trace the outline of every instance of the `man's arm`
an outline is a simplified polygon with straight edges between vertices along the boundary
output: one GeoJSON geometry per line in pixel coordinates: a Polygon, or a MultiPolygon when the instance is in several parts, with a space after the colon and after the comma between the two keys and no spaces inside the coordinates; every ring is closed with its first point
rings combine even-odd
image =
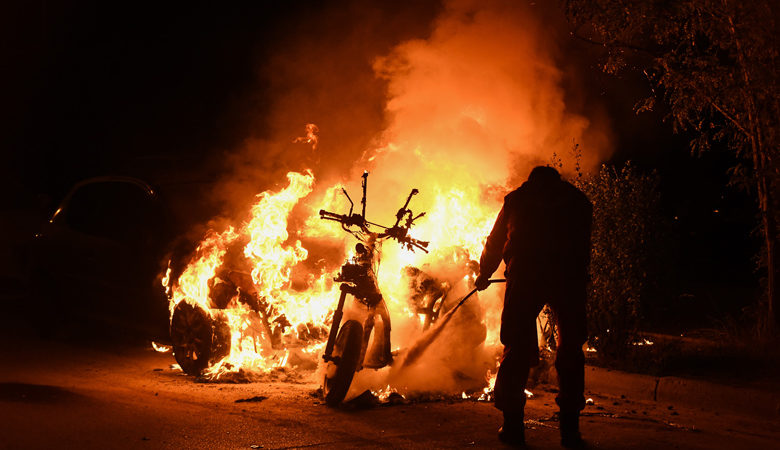
{"type": "Polygon", "coordinates": [[[501,261],[504,247],[507,237],[507,221],[505,210],[506,206],[506,202],[499,213],[493,228],[487,239],[480,261],[480,273],[475,283],[478,290],[484,290],[489,286],[488,279],[498,267],[501,261]]]}

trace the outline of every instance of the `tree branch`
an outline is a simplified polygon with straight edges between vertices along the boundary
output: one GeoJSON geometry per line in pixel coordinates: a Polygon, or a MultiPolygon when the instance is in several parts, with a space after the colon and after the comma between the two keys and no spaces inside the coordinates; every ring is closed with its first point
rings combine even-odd
{"type": "Polygon", "coordinates": [[[734,117],[717,104],[715,102],[712,98],[708,97],[707,98],[711,106],[721,114],[728,120],[741,132],[747,137],[750,137],[751,135],[734,117]]]}
{"type": "Polygon", "coordinates": [[[657,58],[658,54],[647,48],[642,47],[632,44],[620,41],[614,41],[609,43],[605,42],[597,41],[593,39],[580,35],[578,30],[582,27],[580,25],[576,30],[569,32],[572,36],[587,43],[603,47],[614,47],[625,48],[649,54],[649,55],[657,58]]]}

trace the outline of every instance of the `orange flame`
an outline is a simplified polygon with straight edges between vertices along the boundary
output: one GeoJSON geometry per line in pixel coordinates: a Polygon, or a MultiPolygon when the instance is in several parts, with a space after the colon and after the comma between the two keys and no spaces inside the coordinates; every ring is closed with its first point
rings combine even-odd
{"type": "MultiPolygon", "coordinates": [[[[292,208],[312,191],[314,180],[312,173],[303,174],[291,172],[288,176],[289,185],[277,193],[263,192],[251,209],[251,219],[238,230],[231,228],[221,233],[210,232],[197,249],[194,258],[173,285],[166,284],[166,289],[171,289],[170,309],[172,313],[179,302],[185,301],[208,312],[211,318],[226,322],[230,330],[230,353],[207,369],[205,377],[218,378],[227,373],[242,371],[263,373],[289,364],[291,350],[313,355],[321,345],[321,340],[301,341],[298,333],[311,327],[324,325],[333,303],[332,285],[324,274],[311,282],[305,292],[292,291],[290,280],[291,271],[298,263],[306,259],[308,254],[299,241],[288,242],[287,220],[292,208]],[[248,240],[242,251],[246,266],[251,267],[251,275],[253,295],[264,304],[261,312],[240,301],[241,287],[224,309],[216,308],[210,295],[219,269],[226,265],[225,257],[230,246],[243,240],[248,240]],[[281,348],[273,348],[272,333],[279,333],[284,344],[281,348]]],[[[168,281],[169,272],[163,281],[168,281]]]]}
{"type": "MultiPolygon", "coordinates": [[[[289,172],[288,185],[279,191],[261,193],[252,207],[249,220],[238,228],[231,227],[222,232],[210,231],[198,247],[188,266],[175,281],[171,279],[171,267],[167,269],[163,282],[169,295],[171,314],[181,301],[205,310],[211,319],[225,323],[230,331],[230,352],[219,361],[212,361],[203,376],[217,379],[228,373],[265,373],[275,369],[295,366],[306,360],[310,368],[315,367],[323,347],[338,291],[332,280],[337,270],[310,274],[305,287],[294,289],[291,280],[293,270],[310,255],[299,239],[290,239],[288,219],[292,210],[313,192],[314,178],[311,172],[303,173],[289,172]],[[242,266],[249,268],[251,283],[240,285],[223,307],[217,307],[213,298],[219,283],[227,283],[225,272],[236,261],[227,255],[237,245],[241,245],[242,266]],[[253,307],[240,297],[249,293],[259,303],[253,307]]],[[[381,250],[380,266],[377,270],[377,280],[391,313],[394,347],[407,345],[421,333],[423,324],[416,310],[410,306],[408,281],[399,276],[405,266],[430,267],[451,266],[450,273],[440,274],[440,287],[454,293],[467,292],[473,284],[473,273],[465,269],[480,251],[495,214],[493,208],[480,207],[478,189],[465,187],[447,190],[434,188],[428,198],[431,205],[427,219],[413,232],[418,237],[434,236],[429,254],[415,253],[401,246],[385,245],[381,250]],[[444,234],[439,224],[448,224],[444,234]]],[[[341,230],[332,228],[311,214],[296,236],[338,238],[344,246],[353,244],[343,238],[341,230]]],[[[486,345],[497,345],[497,314],[487,314],[488,334],[486,345]]],[[[325,190],[325,202],[338,210],[343,206],[335,195],[338,185],[325,190]]]]}

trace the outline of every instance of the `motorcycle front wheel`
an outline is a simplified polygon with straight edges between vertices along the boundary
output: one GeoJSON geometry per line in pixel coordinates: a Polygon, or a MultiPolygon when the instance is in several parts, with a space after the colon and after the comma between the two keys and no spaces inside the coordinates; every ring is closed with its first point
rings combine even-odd
{"type": "Polygon", "coordinates": [[[345,398],[357,367],[361,349],[363,331],[362,326],[357,320],[348,320],[340,329],[335,343],[332,355],[335,360],[328,363],[323,384],[323,388],[326,404],[330,406],[338,406],[345,398]]]}

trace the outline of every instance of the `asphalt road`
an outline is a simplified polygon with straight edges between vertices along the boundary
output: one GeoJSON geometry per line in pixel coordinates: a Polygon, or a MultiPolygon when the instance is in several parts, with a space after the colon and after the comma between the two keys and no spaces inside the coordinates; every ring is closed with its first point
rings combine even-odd
{"type": "MultiPolygon", "coordinates": [[[[332,409],[321,403],[315,382],[200,383],[169,367],[175,362],[170,354],[161,354],[143,346],[90,345],[23,339],[14,345],[8,339],[0,352],[0,448],[339,448],[370,447],[436,448],[447,447],[502,447],[496,436],[501,416],[490,403],[453,399],[359,409],[332,409]],[[268,397],[260,402],[235,402],[257,396],[268,397]]],[[[776,421],[747,416],[732,416],[625,398],[608,397],[589,391],[596,404],[587,406],[582,421],[583,434],[592,448],[609,449],[642,448],[676,448],[780,448],[780,426],[776,421]]],[[[527,408],[527,438],[530,449],[560,448],[554,402],[549,386],[537,386],[527,408]]]]}

